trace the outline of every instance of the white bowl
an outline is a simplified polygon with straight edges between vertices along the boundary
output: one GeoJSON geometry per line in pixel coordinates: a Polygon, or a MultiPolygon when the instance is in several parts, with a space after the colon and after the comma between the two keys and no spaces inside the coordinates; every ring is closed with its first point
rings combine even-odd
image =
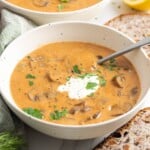
{"type": "Polygon", "coordinates": [[[89,7],[78,10],[65,12],[45,12],[35,11],[23,8],[15,5],[5,0],[0,0],[0,4],[3,7],[7,8],[11,10],[28,18],[29,18],[34,21],[38,24],[43,24],[52,22],[57,21],[74,20],[84,21],[88,21],[97,15],[103,12],[102,11],[102,10],[107,4],[110,0],[103,0],[89,7]]]}
{"type": "Polygon", "coordinates": [[[37,119],[24,113],[15,103],[10,91],[10,78],[13,70],[16,65],[22,58],[33,50],[37,48],[42,45],[52,42],[65,41],[77,41],[88,42],[98,44],[116,50],[116,51],[133,44],[133,41],[124,35],[110,28],[103,26],[88,23],[80,22],[60,22],[58,23],[53,23],[44,25],[26,33],[15,40],[7,47],[3,53],[0,58],[0,91],[5,101],[12,111],[22,120],[27,124],[32,127],[39,131],[52,136],[60,138],[69,139],[87,139],[105,135],[113,131],[121,126],[131,119],[135,114],[141,107],[142,103],[144,102],[144,98],[147,94],[149,89],[150,81],[150,62],[142,50],[138,50],[129,53],[125,55],[129,59],[136,69],[140,79],[141,83],[141,87],[142,91],[138,102],[131,110],[124,114],[120,116],[110,120],[100,123],[85,125],[61,125],[37,119]]]}

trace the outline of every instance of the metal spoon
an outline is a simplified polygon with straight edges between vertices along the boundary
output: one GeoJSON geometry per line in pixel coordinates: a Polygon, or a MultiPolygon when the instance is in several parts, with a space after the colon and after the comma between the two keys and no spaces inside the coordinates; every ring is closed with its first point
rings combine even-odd
{"type": "Polygon", "coordinates": [[[134,50],[138,50],[135,48],[138,48],[147,44],[150,44],[150,37],[146,37],[148,38],[145,38],[142,40],[124,49],[113,53],[113,54],[107,56],[101,59],[99,59],[97,63],[100,64],[101,64],[113,58],[115,58],[119,56],[125,54],[123,53],[127,53],[134,50]]]}

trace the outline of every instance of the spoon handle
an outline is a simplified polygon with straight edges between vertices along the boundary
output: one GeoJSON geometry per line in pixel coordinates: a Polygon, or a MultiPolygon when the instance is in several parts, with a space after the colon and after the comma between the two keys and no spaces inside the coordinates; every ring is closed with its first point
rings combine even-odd
{"type": "Polygon", "coordinates": [[[135,50],[138,50],[135,48],[138,48],[147,44],[150,44],[150,37],[146,37],[148,38],[145,38],[142,40],[124,49],[119,51],[115,52],[112,54],[101,59],[99,59],[97,63],[100,64],[101,64],[111,59],[119,56],[125,53],[135,50]]]}

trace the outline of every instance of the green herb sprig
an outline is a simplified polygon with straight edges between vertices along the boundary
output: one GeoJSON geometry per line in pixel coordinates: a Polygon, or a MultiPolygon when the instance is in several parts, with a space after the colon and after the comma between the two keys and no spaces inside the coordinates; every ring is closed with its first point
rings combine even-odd
{"type": "Polygon", "coordinates": [[[35,76],[31,74],[27,74],[26,77],[28,79],[35,79],[36,77],[35,76]]]}
{"type": "Polygon", "coordinates": [[[94,89],[98,84],[94,82],[88,82],[86,86],[86,89],[94,89]]]}
{"type": "Polygon", "coordinates": [[[58,4],[57,8],[58,6],[58,11],[62,11],[64,8],[64,3],[67,3],[71,0],[60,0],[60,4],[58,4]]]}
{"type": "Polygon", "coordinates": [[[84,73],[86,74],[82,74],[78,75],[78,77],[84,79],[85,77],[89,77],[94,76],[97,74],[89,73],[84,73]]]}
{"type": "Polygon", "coordinates": [[[26,79],[30,79],[28,81],[29,86],[33,86],[34,84],[33,79],[35,79],[37,77],[31,74],[27,74],[26,77],[26,79]]]}
{"type": "Polygon", "coordinates": [[[79,69],[78,65],[74,65],[72,69],[73,72],[77,74],[81,74],[81,70],[79,69]]]}
{"type": "Polygon", "coordinates": [[[20,136],[15,134],[12,132],[4,132],[0,133],[0,150],[21,150],[24,146],[25,148],[25,139],[24,141],[23,137],[20,136]]]}
{"type": "Polygon", "coordinates": [[[102,85],[102,87],[106,85],[106,81],[107,82],[103,76],[99,76],[99,83],[101,87],[102,85]]]}
{"type": "Polygon", "coordinates": [[[101,65],[111,71],[113,71],[117,69],[118,69],[118,65],[116,59],[113,58],[111,59],[106,63],[105,63],[101,65]]]}
{"type": "Polygon", "coordinates": [[[41,111],[41,110],[36,109],[32,108],[24,108],[23,111],[32,116],[40,119],[44,116],[43,115],[41,111]]]}
{"type": "Polygon", "coordinates": [[[69,2],[71,0],[60,0],[60,2],[65,3],[69,2]]]}
{"type": "Polygon", "coordinates": [[[68,112],[66,109],[62,109],[64,110],[56,110],[50,114],[50,118],[53,120],[59,120],[63,117],[65,117],[68,112]]]}
{"type": "Polygon", "coordinates": [[[65,4],[62,3],[58,4],[57,8],[58,6],[58,11],[62,11],[64,9],[64,5],[65,4]]]}

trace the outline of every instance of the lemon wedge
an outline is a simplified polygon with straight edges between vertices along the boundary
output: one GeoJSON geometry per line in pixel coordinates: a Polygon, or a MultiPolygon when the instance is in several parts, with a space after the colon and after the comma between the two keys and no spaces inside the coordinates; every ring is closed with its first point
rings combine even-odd
{"type": "Polygon", "coordinates": [[[150,10],[150,0],[123,0],[125,4],[129,5],[128,6],[137,10],[141,10],[146,11],[150,10]]]}

